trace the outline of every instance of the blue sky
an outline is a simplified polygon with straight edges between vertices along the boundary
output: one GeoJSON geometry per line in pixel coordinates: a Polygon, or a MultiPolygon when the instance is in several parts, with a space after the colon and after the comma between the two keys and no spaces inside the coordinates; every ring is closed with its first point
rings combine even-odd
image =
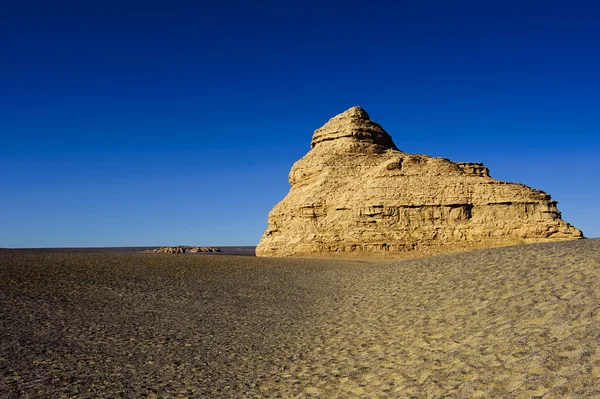
{"type": "Polygon", "coordinates": [[[290,166],[308,150],[312,133],[333,115],[359,104],[391,134],[397,146],[403,151],[485,163],[497,179],[520,182],[550,193],[559,203],[564,219],[582,229],[587,237],[600,237],[600,23],[600,7],[591,1],[421,2],[336,2],[128,1],[8,2],[0,15],[0,247],[178,245],[256,245],[266,227],[267,212],[288,192],[287,176],[290,166]]]}

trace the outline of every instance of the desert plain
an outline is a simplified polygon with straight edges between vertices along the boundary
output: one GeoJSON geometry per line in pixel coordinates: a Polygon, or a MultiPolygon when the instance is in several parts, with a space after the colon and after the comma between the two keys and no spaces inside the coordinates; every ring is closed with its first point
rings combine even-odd
{"type": "Polygon", "coordinates": [[[402,261],[329,260],[173,254],[67,253],[0,249],[0,398],[600,398],[600,239],[580,240],[499,248],[402,261]]]}

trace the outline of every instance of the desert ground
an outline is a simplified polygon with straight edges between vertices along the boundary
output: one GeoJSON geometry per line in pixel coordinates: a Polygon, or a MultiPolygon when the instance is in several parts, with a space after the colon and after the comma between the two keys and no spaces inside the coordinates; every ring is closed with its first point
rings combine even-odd
{"type": "Polygon", "coordinates": [[[383,262],[157,254],[72,253],[0,250],[0,398],[499,398],[600,398],[600,238],[565,242],[494,249],[405,261],[383,262]]]}

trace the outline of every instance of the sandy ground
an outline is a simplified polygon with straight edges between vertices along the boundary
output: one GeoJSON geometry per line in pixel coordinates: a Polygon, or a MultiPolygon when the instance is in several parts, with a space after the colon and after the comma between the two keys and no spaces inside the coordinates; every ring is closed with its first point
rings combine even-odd
{"type": "Polygon", "coordinates": [[[532,245],[488,250],[393,263],[303,259],[265,259],[250,257],[186,256],[163,254],[77,254],[0,251],[0,397],[5,398],[488,398],[600,398],[600,238],[553,244],[532,245]]]}

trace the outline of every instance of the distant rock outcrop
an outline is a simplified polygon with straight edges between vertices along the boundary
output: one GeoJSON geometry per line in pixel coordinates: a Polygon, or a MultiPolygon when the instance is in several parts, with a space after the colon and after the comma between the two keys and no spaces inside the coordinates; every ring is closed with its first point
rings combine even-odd
{"type": "Polygon", "coordinates": [[[158,253],[184,253],[188,252],[192,253],[205,252],[221,252],[221,249],[216,247],[203,247],[181,246],[174,247],[164,247],[158,248],[151,250],[145,252],[158,253]]]}
{"type": "Polygon", "coordinates": [[[189,252],[193,253],[204,252],[221,252],[221,249],[216,247],[190,247],[189,250],[189,252]]]}
{"type": "Polygon", "coordinates": [[[353,107],[329,120],[325,125],[314,132],[310,151],[293,166],[289,174],[290,193],[269,212],[268,227],[255,251],[258,256],[315,256],[333,254],[379,253],[386,254],[431,254],[525,243],[583,238],[580,230],[563,221],[554,201],[544,192],[520,184],[503,182],[491,178],[484,164],[471,162],[452,162],[447,159],[407,153],[398,150],[389,134],[360,107],[353,107]]]}

